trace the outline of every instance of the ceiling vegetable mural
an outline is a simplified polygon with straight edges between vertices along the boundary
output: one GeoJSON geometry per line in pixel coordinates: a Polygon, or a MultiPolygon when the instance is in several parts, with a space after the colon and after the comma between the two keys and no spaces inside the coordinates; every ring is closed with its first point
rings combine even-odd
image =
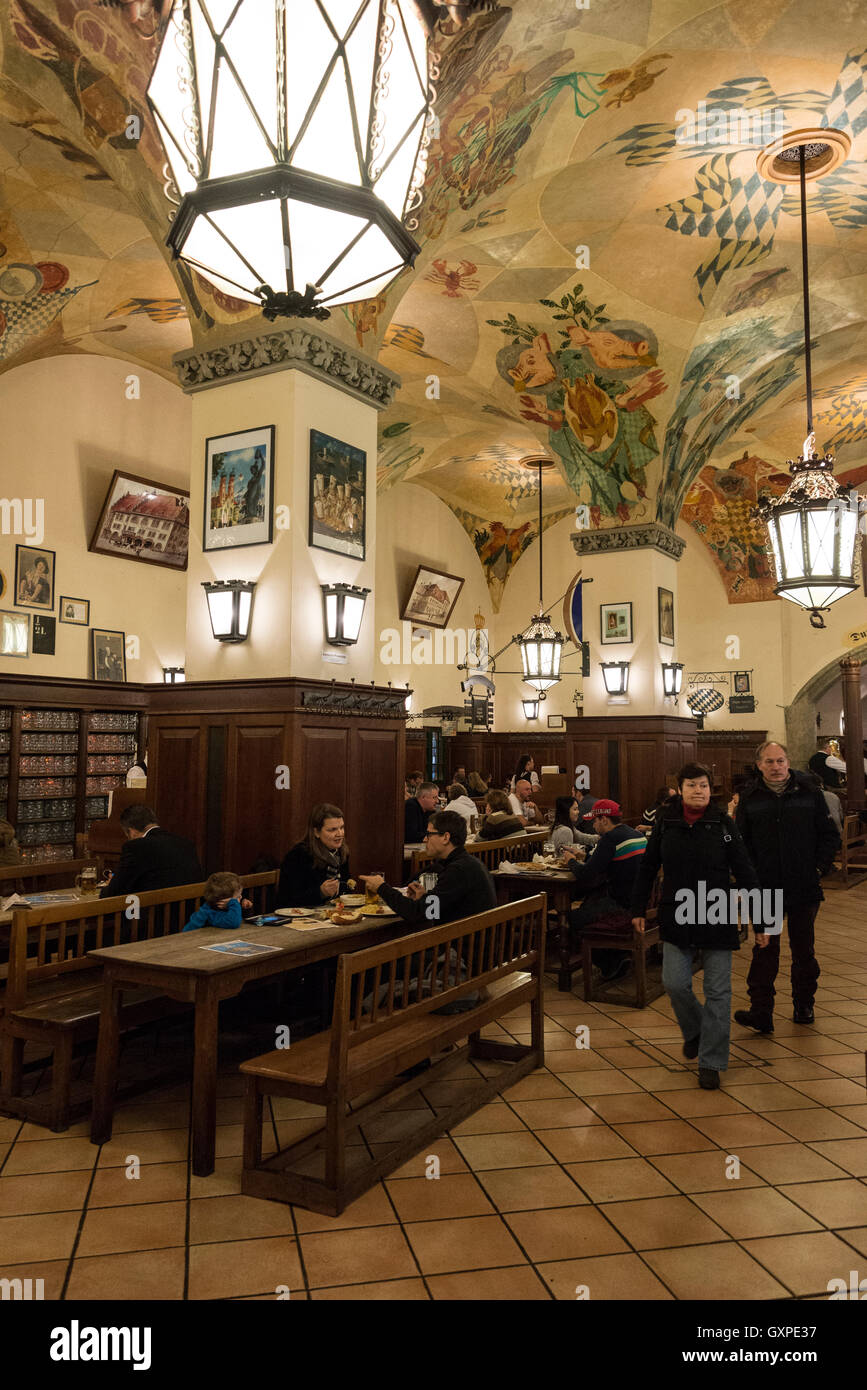
{"type": "MultiPolygon", "coordinates": [[[[544,484],[545,527],[586,503],[594,528],[644,520],[688,524],[708,547],[731,603],[767,599],[772,588],[759,533],[747,515],[759,491],[784,489],[787,463],[803,439],[803,353],[798,191],[762,182],[755,170],[756,151],[776,133],[814,124],[842,128],[854,142],[846,164],[808,191],[817,436],[838,454],[837,478],[856,486],[865,481],[861,451],[867,430],[867,59],[861,6],[839,6],[830,25],[806,23],[800,1],[614,0],[579,10],[571,0],[517,0],[458,27],[444,20],[436,109],[415,267],[380,295],[334,312],[326,330],[399,372],[404,386],[380,420],[379,489],[423,487],[448,506],[474,544],[496,609],[517,560],[538,535],[535,478],[517,466],[522,455],[544,448],[557,465],[544,484]]],[[[171,377],[173,353],[263,325],[258,312],[169,261],[163,245],[169,218],[160,150],[143,98],[170,0],[8,0],[0,9],[0,371],[58,352],[101,353],[135,361],[171,377]]]]}

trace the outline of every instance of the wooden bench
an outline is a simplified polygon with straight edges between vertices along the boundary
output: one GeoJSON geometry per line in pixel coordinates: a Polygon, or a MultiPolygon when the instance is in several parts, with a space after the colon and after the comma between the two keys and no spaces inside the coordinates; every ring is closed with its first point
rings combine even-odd
{"type": "MultiPolygon", "coordinates": [[[[88,950],[168,935],[181,930],[198,905],[206,884],[199,883],[138,894],[140,917],[127,918],[128,897],[120,896],[42,909],[14,911],[11,929],[4,1015],[0,1023],[0,1109],[59,1131],[68,1127],[72,1110],[72,1066],[75,1047],[96,1037],[101,1009],[102,967],[88,958],[88,950]],[[51,1091],[31,1097],[23,1094],[24,1051],[28,1041],[48,1049],[52,1059],[51,1091]]],[[[122,1009],[122,1026],[125,1031],[185,1008],[155,989],[131,989],[122,1009]]],[[[279,873],[275,871],[243,877],[245,892],[259,913],[270,908],[279,873]]],[[[89,1108],[89,1098],[75,1105],[76,1112],[89,1108]]]]}
{"type": "Polygon", "coordinates": [[[491,911],[399,938],[386,944],[339,957],[332,1027],[285,1050],[277,1050],[241,1064],[246,1083],[242,1193],[292,1203],[329,1215],[339,1215],[346,1205],[518,1078],[543,1065],[543,979],[546,909],[544,893],[491,911]],[[426,1114],[414,1134],[397,1141],[389,1152],[370,1160],[364,1145],[347,1150],[347,1133],[468,1057],[503,1062],[503,1070],[484,1078],[450,1110],[426,1114]],[[270,1095],[290,1097],[325,1107],[325,1123],[319,1130],[265,1160],[262,1155],[263,1100],[270,1095]],[[531,1041],[529,1046],[481,1038],[481,1028],[524,1003],[531,1008],[531,1041]],[[463,1038],[468,1043],[419,1075],[405,1079],[400,1074],[463,1038]],[[445,1005],[478,991],[478,1001],[464,1013],[436,1013],[445,1005]],[[428,994],[424,996],[422,959],[440,951],[428,994]],[[452,962],[451,947],[467,969],[463,981],[452,962]],[[388,1089],[366,1102],[361,1098],[381,1085],[388,1089]],[[348,1104],[362,1102],[349,1114],[348,1104]]]}
{"type": "Polygon", "coordinates": [[[841,881],[826,877],[823,881],[823,886],[848,889],[863,881],[867,874],[867,828],[857,813],[847,813],[843,819],[842,845],[839,854],[839,869],[841,881]]]}
{"type": "MultiPolygon", "coordinates": [[[[541,849],[542,844],[550,838],[551,830],[542,828],[498,840],[479,840],[465,845],[466,851],[479,859],[490,872],[504,859],[509,859],[515,862],[525,862],[541,849]]],[[[415,850],[412,855],[411,876],[414,880],[422,872],[433,870],[438,862],[428,855],[426,850],[415,850]]]]}
{"type": "Polygon", "coordinates": [[[98,860],[92,857],[58,861],[27,861],[0,870],[0,898],[5,898],[16,892],[22,896],[30,893],[74,886],[76,875],[86,868],[94,867],[99,875],[100,869],[98,860]]]}

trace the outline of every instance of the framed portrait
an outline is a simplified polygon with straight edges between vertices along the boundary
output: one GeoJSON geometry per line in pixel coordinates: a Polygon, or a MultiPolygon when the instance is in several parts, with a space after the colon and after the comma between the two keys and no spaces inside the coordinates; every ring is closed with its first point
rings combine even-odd
{"type": "Polygon", "coordinates": [[[309,522],[308,545],[360,560],[365,560],[366,488],[366,454],[363,450],[311,428],[309,467],[309,522]]]}
{"type": "Polygon", "coordinates": [[[401,614],[402,620],[419,623],[427,627],[445,628],[463,585],[465,579],[420,565],[414,578],[409,598],[401,614]]]}
{"type": "Polygon", "coordinates": [[[115,470],[89,548],[91,552],[182,570],[187,568],[190,512],[188,492],[115,470]]]}
{"type": "Polygon", "coordinates": [[[17,606],[49,611],[54,609],[55,552],[41,547],[34,547],[18,544],[16,548],[15,569],[15,602],[17,606]]]}
{"type": "Polygon", "coordinates": [[[18,613],[10,611],[0,610],[0,655],[5,656],[27,658],[30,653],[30,615],[26,613],[18,613]]]}
{"type": "Polygon", "coordinates": [[[751,694],[751,673],[747,671],[736,671],[733,676],[733,685],[735,694],[751,694]]]}
{"type": "Polygon", "coordinates": [[[601,641],[602,645],[607,645],[623,643],[632,643],[633,639],[632,604],[631,603],[604,604],[600,605],[601,641]]]}
{"type": "Polygon", "coordinates": [[[91,628],[91,678],[96,681],[107,681],[118,682],[126,680],[125,648],[125,634],[122,632],[91,628]]]}
{"type": "Polygon", "coordinates": [[[274,451],[275,429],[274,425],[208,438],[206,442],[203,550],[210,551],[271,543],[273,539],[274,485],[274,451]]]}
{"type": "Polygon", "coordinates": [[[61,596],[59,600],[59,622],[88,626],[90,619],[90,600],[61,596]]]}
{"type": "Polygon", "coordinates": [[[547,726],[549,729],[562,730],[565,726],[565,717],[562,715],[556,714],[558,715],[547,715],[547,726]]]}
{"type": "Polygon", "coordinates": [[[674,597],[673,592],[658,586],[658,640],[661,645],[675,646],[674,613],[674,597]]]}

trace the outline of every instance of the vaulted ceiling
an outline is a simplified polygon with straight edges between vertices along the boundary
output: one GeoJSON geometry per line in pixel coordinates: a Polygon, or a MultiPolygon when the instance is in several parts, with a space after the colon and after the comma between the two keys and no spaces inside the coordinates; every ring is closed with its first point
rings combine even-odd
{"type": "MultiPolygon", "coordinates": [[[[612,0],[580,10],[572,0],[518,0],[459,29],[445,23],[418,261],[385,295],[335,312],[326,330],[358,345],[401,375],[404,385],[380,422],[379,488],[417,484],[443,500],[473,539],[496,608],[514,562],[537,534],[535,479],[517,461],[542,445],[558,463],[545,485],[546,526],[584,503],[594,527],[641,520],[688,521],[709,547],[732,603],[769,597],[772,587],[760,534],[748,517],[758,490],[780,490],[805,432],[798,194],[757,177],[756,149],[784,129],[833,125],[852,136],[852,150],[844,166],[808,191],[817,442],[836,451],[838,475],[856,485],[867,479],[862,450],[867,430],[867,51],[861,5],[840,3],[830,23],[819,0],[737,0],[612,0]]],[[[169,374],[172,353],[260,326],[259,314],[169,263],[162,243],[169,223],[160,152],[143,96],[169,0],[9,0],[0,10],[0,371],[37,356],[76,351],[121,356],[169,374]]]]}

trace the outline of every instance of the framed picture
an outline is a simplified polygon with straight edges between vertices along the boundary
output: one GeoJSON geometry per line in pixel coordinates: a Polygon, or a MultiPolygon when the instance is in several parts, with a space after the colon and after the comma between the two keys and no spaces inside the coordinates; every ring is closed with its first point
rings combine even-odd
{"type": "Polygon", "coordinates": [[[310,435],[309,481],[309,545],[360,560],[365,560],[366,482],[366,452],[311,428],[310,435]]]}
{"type": "Polygon", "coordinates": [[[17,606],[49,611],[54,609],[55,551],[18,544],[16,548],[15,569],[15,602],[17,606]]]}
{"type": "Polygon", "coordinates": [[[557,729],[562,730],[565,726],[565,719],[563,715],[547,715],[547,727],[550,729],[557,729]]]}
{"type": "Polygon", "coordinates": [[[56,620],[53,615],[34,613],[32,620],[32,654],[55,655],[56,620]]]}
{"type": "Polygon", "coordinates": [[[30,653],[30,614],[9,611],[0,611],[0,655],[5,656],[27,658],[30,653]]]}
{"type": "Polygon", "coordinates": [[[0,598],[3,598],[5,594],[7,585],[5,576],[1,570],[0,573],[0,598]]]}
{"type": "Polygon", "coordinates": [[[633,638],[632,607],[631,603],[604,604],[600,605],[601,643],[605,645],[624,643],[631,643],[633,638]]]}
{"type": "Polygon", "coordinates": [[[661,645],[675,646],[674,613],[674,597],[673,592],[658,586],[658,640],[661,645]]]}
{"type": "Polygon", "coordinates": [[[91,628],[91,645],[92,679],[96,681],[126,681],[125,648],[125,634],[121,632],[91,628]]]}
{"type": "Polygon", "coordinates": [[[189,492],[115,470],[89,547],[91,552],[182,570],[187,568],[189,529],[189,492]]]}
{"type": "Polygon", "coordinates": [[[274,451],[275,429],[273,425],[206,439],[203,550],[210,551],[271,543],[273,539],[274,486],[274,451]]]}
{"type": "Polygon", "coordinates": [[[751,691],[751,674],[747,671],[735,671],[733,678],[734,693],[739,694],[749,694],[751,691]]]}
{"type": "Polygon", "coordinates": [[[403,620],[420,623],[427,627],[442,628],[446,627],[464,582],[463,578],[438,571],[420,565],[413,580],[411,592],[401,615],[403,620]]]}
{"type": "Polygon", "coordinates": [[[88,626],[90,619],[90,601],[61,595],[59,602],[59,622],[88,626]]]}

